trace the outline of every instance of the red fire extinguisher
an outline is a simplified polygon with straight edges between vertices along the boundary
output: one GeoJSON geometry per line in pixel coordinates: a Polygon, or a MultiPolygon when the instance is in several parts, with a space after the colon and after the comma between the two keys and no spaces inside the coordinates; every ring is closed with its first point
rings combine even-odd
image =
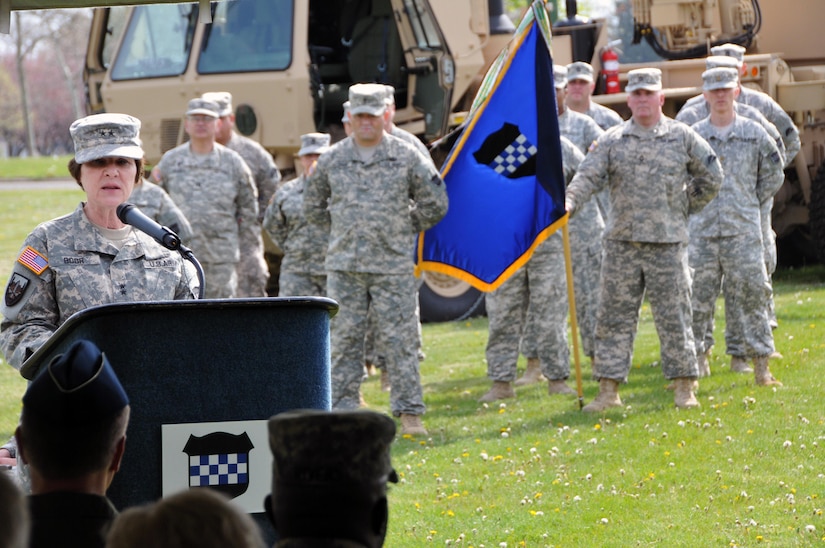
{"type": "Polygon", "coordinates": [[[621,40],[615,40],[608,43],[603,49],[600,57],[602,68],[603,90],[608,94],[617,93],[621,92],[619,80],[619,58],[617,46],[621,44],[621,40]]]}

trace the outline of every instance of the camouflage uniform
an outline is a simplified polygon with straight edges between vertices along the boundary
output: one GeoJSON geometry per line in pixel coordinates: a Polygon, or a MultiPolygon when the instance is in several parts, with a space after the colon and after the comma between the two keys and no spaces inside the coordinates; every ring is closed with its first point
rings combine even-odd
{"type": "MultiPolygon", "coordinates": [[[[770,276],[775,270],[777,260],[775,240],[775,235],[771,225],[771,212],[773,204],[772,197],[763,204],[763,210],[761,214],[762,239],[764,258],[770,284],[770,276]]],[[[778,150],[783,164],[787,163],[785,159],[785,144],[777,128],[757,109],[743,103],[734,102],[734,109],[735,113],[758,123],[768,133],[778,150]]],[[[687,124],[692,125],[710,116],[709,105],[705,100],[700,103],[695,103],[689,107],[685,105],[678,113],[676,119],[687,124]]],[[[736,327],[734,323],[726,322],[725,335],[728,349],[735,348],[741,348],[743,336],[735,331],[736,327]]],[[[704,348],[708,349],[714,345],[714,325],[713,316],[715,307],[711,312],[711,319],[707,326],[707,330],[703,338],[704,342],[704,348]]],[[[769,314],[774,322],[772,291],[768,301],[769,314]]]]}
{"type": "Polygon", "coordinates": [[[263,227],[272,239],[284,252],[280,275],[280,296],[326,295],[326,273],[324,262],[329,236],[329,224],[308,223],[303,212],[303,197],[307,179],[304,174],[297,178],[287,182],[276,192],[272,201],[265,211],[263,227]]]}
{"type": "Polygon", "coordinates": [[[584,114],[593,119],[598,124],[601,129],[606,130],[620,124],[624,121],[619,114],[612,109],[591,101],[590,106],[584,114]]]}
{"type": "Polygon", "coordinates": [[[340,310],[331,323],[332,396],[334,409],[358,408],[360,384],[363,372],[367,309],[373,309],[379,329],[378,342],[386,352],[386,364],[391,384],[391,407],[393,414],[422,415],[425,409],[423,401],[416,353],[417,328],[415,315],[417,282],[414,277],[412,259],[416,233],[432,226],[442,218],[447,208],[447,194],[435,166],[410,145],[385,133],[367,163],[361,159],[352,136],[339,142],[319,158],[315,171],[308,180],[304,195],[304,211],[308,221],[318,223],[330,222],[330,236],[326,259],[328,296],[339,302],[340,310]]]}
{"type": "MultiPolygon", "coordinates": [[[[536,248],[530,260],[500,286],[486,295],[486,306],[489,323],[488,339],[486,353],[488,377],[494,381],[510,382],[515,379],[520,340],[522,354],[529,358],[539,358],[542,374],[551,381],[568,379],[569,375],[569,349],[567,335],[567,300],[565,263],[560,232],[556,232],[536,248]]],[[[566,138],[561,137],[565,181],[571,181],[577,165],[583,160],[583,153],[566,138]]]]}
{"type": "MultiPolygon", "coordinates": [[[[594,335],[601,269],[602,239],[604,228],[604,219],[608,206],[604,203],[607,199],[607,190],[599,192],[595,199],[589,200],[569,223],[569,234],[571,242],[571,257],[574,280],[574,295],[579,331],[583,353],[592,359],[594,352],[594,335]]],[[[604,132],[592,117],[567,109],[559,118],[560,133],[579,149],[585,155],[590,147],[604,132]]]]}
{"type": "MultiPolygon", "coordinates": [[[[251,171],[258,198],[258,224],[262,221],[264,212],[280,183],[281,175],[271,155],[258,143],[233,131],[229,140],[225,146],[239,154],[251,171]]],[[[236,267],[238,282],[237,297],[266,297],[266,287],[269,274],[267,265],[264,259],[264,245],[260,230],[256,233],[249,232],[248,237],[240,239],[240,259],[236,267]]]]}
{"type": "Polygon", "coordinates": [[[130,196],[129,201],[140,209],[140,211],[160,224],[167,227],[173,231],[180,237],[182,242],[187,245],[192,236],[192,228],[185,216],[171,198],[163,189],[143,178],[134,188],[130,196]]]}
{"type": "Polygon", "coordinates": [[[190,247],[203,266],[205,274],[205,298],[230,298],[236,296],[237,280],[235,269],[240,257],[240,241],[259,239],[260,231],[257,197],[249,168],[237,153],[217,143],[210,154],[200,155],[192,153],[187,142],[165,153],[158,165],[160,176],[159,186],[165,189],[183,211],[192,226],[193,235],[190,247]]]}
{"type": "Polygon", "coordinates": [[[610,207],[606,227],[598,312],[596,322],[594,367],[599,378],[626,382],[630,368],[632,352],[642,298],[647,291],[660,340],[662,369],[666,378],[696,377],[698,372],[691,326],[690,291],[690,274],[687,261],[687,214],[698,211],[716,195],[722,179],[722,169],[709,145],[687,126],[662,115],[655,127],[645,129],[632,119],[607,131],[590,150],[567,190],[568,211],[575,213],[589,197],[607,185],[609,189],[610,207]]]}
{"type": "Polygon", "coordinates": [[[41,224],[24,240],[23,250],[30,247],[46,258],[49,266],[38,275],[19,261],[15,263],[1,310],[4,318],[0,327],[0,346],[8,363],[19,370],[26,358],[38,349],[72,314],[93,306],[119,302],[192,299],[198,294],[198,280],[194,267],[177,253],[166,249],[141,232],[133,229],[120,250],[86,219],[81,203],[73,213],[41,224]]]}
{"type": "Polygon", "coordinates": [[[736,355],[751,357],[769,355],[775,350],[767,315],[767,303],[770,293],[770,286],[765,268],[762,240],[761,209],[769,202],[784,180],[781,157],[772,139],[757,123],[737,115],[731,127],[721,133],[707,118],[693,125],[693,129],[707,140],[718,156],[723,166],[725,177],[719,193],[705,208],[690,219],[689,263],[694,272],[692,304],[694,333],[698,353],[709,348],[704,338],[712,319],[721,280],[724,275],[725,314],[727,323],[737,327],[733,329],[744,336],[744,352],[736,355]]]}

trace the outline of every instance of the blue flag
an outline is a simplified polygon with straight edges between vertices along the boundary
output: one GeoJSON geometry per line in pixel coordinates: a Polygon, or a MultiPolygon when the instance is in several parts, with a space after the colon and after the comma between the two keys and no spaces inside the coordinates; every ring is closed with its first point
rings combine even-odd
{"type": "Polygon", "coordinates": [[[540,2],[535,2],[519,26],[513,39],[489,70],[476,97],[464,130],[453,147],[442,169],[449,200],[449,213],[436,225],[419,236],[416,257],[416,271],[427,270],[443,273],[465,281],[484,292],[495,289],[527,262],[537,246],[567,221],[564,205],[564,182],[550,47],[550,32],[546,12],[540,2]]]}

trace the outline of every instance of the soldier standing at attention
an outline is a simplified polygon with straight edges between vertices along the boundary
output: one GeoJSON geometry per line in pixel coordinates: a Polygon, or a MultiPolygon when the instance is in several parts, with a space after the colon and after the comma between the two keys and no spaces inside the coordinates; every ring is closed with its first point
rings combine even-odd
{"type": "Polygon", "coordinates": [[[773,378],[768,368],[768,358],[774,351],[774,342],[769,323],[767,303],[770,295],[770,285],[765,267],[762,238],[761,212],[784,181],[782,158],[773,140],[757,122],[736,115],[734,108],[735,97],[739,94],[738,72],[731,68],[715,68],[703,72],[703,88],[711,115],[691,127],[706,139],[721,160],[725,175],[719,194],[701,211],[690,218],[689,264],[694,271],[692,303],[694,335],[700,375],[710,375],[704,338],[712,319],[721,281],[724,276],[725,314],[727,324],[737,325],[734,331],[742,335],[746,356],[753,359],[756,383],[762,385],[782,384],[773,378]]]}
{"type": "MultiPolygon", "coordinates": [[[[250,169],[257,192],[259,216],[256,220],[260,224],[263,219],[264,211],[278,188],[281,178],[280,172],[273,159],[272,155],[257,142],[234,131],[235,123],[235,116],[232,103],[232,95],[227,92],[211,92],[203,94],[202,98],[216,102],[219,107],[219,120],[216,135],[216,142],[238,153],[250,169]]],[[[277,281],[279,272],[270,273],[266,261],[264,244],[260,230],[256,238],[242,239],[240,243],[240,260],[237,264],[238,288],[236,297],[263,297],[267,295],[267,281],[272,275],[277,281]]],[[[275,268],[280,264],[282,255],[275,260],[275,268]]]]}
{"type": "Polygon", "coordinates": [[[618,391],[618,383],[627,381],[642,299],[647,293],[661,345],[661,363],[665,377],[674,380],[676,407],[695,407],[700,404],[695,398],[693,385],[698,373],[691,323],[691,279],[687,258],[688,215],[700,211],[717,193],[722,181],[722,168],[711,147],[689,127],[664,116],[662,109],[664,102],[660,69],[646,68],[628,72],[628,103],[632,118],[609,130],[592,146],[567,190],[566,209],[574,215],[593,194],[605,187],[609,188],[610,206],[606,225],[598,312],[596,321],[594,369],[601,385],[598,396],[582,410],[596,413],[622,404],[618,391]]]}
{"type": "Polygon", "coordinates": [[[191,139],[187,142],[165,153],[157,165],[158,183],[180,207],[192,226],[193,234],[190,246],[203,267],[205,275],[205,298],[232,298],[237,296],[237,279],[236,268],[240,258],[240,242],[260,238],[257,195],[250,171],[239,154],[215,142],[218,123],[219,106],[215,102],[197,98],[189,101],[184,128],[191,139]]]}
{"type": "Polygon", "coordinates": [[[566,105],[570,110],[584,114],[593,119],[602,129],[606,130],[623,122],[621,116],[614,110],[592,101],[591,98],[595,88],[593,69],[589,63],[578,61],[567,66],[567,88],[566,105]]]}
{"type": "Polygon", "coordinates": [[[431,227],[446,214],[448,200],[443,182],[432,162],[407,143],[384,132],[384,124],[388,116],[383,84],[355,84],[348,89],[353,135],[338,142],[319,158],[316,169],[308,180],[304,195],[304,211],[309,222],[330,223],[330,235],[326,258],[328,296],[340,303],[340,310],[331,324],[332,403],[334,409],[356,409],[360,402],[360,386],[364,369],[364,344],[368,308],[376,317],[378,346],[384,349],[391,386],[391,408],[393,415],[400,416],[403,434],[427,434],[420,417],[425,411],[418,368],[416,315],[417,283],[413,273],[413,252],[416,233],[431,227]]]}
{"type": "MultiPolygon", "coordinates": [[[[516,386],[527,385],[548,378],[548,395],[576,393],[565,383],[570,371],[570,355],[567,336],[567,318],[568,310],[565,281],[566,276],[561,234],[557,231],[538,246],[527,263],[518,270],[500,286],[486,295],[486,305],[489,322],[489,331],[486,352],[488,377],[493,381],[492,387],[478,401],[486,402],[515,397],[513,382],[515,378],[520,344],[521,351],[528,359],[528,371],[515,382],[516,386]]],[[[569,183],[584,155],[570,140],[560,137],[565,181],[569,183]]]]}
{"type": "Polygon", "coordinates": [[[303,212],[303,199],[306,182],[319,156],[328,150],[330,142],[330,135],[323,133],[310,133],[301,136],[301,149],[297,152],[302,171],[301,175],[280,187],[265,212],[263,226],[272,239],[284,252],[279,281],[281,296],[326,295],[326,273],[324,263],[329,236],[329,226],[307,222],[303,212]]]}

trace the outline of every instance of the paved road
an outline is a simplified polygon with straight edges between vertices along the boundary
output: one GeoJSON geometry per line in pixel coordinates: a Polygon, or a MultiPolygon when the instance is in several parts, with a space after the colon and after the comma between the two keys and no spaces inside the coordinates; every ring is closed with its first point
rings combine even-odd
{"type": "Polygon", "coordinates": [[[0,179],[0,191],[7,190],[21,190],[34,189],[49,190],[80,189],[74,179],[68,177],[64,178],[41,180],[24,180],[0,179]]]}

